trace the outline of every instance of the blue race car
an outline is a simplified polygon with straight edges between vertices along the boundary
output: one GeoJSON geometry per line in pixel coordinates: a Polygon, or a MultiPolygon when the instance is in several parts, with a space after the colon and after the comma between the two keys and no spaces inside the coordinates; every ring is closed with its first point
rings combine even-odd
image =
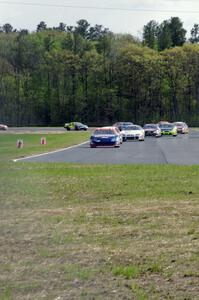
{"type": "Polygon", "coordinates": [[[120,136],[116,129],[113,127],[103,127],[101,128],[97,128],[91,136],[90,139],[90,147],[93,148],[97,147],[98,146],[107,146],[120,147],[120,145],[121,141],[120,136]]]}

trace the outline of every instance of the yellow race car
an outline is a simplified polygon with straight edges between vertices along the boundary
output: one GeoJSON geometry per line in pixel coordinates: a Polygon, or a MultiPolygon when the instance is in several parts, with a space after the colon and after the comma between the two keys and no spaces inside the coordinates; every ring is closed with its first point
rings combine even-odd
{"type": "Polygon", "coordinates": [[[177,136],[177,126],[175,124],[169,123],[163,123],[165,124],[160,124],[159,126],[161,130],[161,134],[164,135],[168,135],[177,136]]]}
{"type": "Polygon", "coordinates": [[[69,123],[65,123],[64,128],[69,131],[72,130],[78,130],[76,131],[84,130],[84,131],[88,130],[88,126],[79,122],[71,122],[69,123]]]}

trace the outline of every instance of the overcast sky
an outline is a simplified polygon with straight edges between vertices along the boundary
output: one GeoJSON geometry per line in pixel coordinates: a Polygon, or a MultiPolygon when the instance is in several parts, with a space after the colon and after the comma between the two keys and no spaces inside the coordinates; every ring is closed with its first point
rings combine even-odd
{"type": "Polygon", "coordinates": [[[62,22],[68,25],[75,25],[77,20],[86,19],[91,25],[100,24],[116,33],[129,33],[139,37],[141,37],[141,33],[145,24],[151,20],[155,20],[160,23],[160,22],[173,16],[178,16],[182,21],[187,32],[187,37],[189,35],[194,23],[199,23],[199,0],[107,0],[40,0],[4,1],[0,0],[0,26],[6,23],[10,23],[17,30],[26,28],[33,32],[40,21],[45,21],[49,27],[57,26],[61,22],[62,22]],[[108,9],[95,9],[90,7],[106,8],[108,9]],[[76,6],[76,8],[70,7],[68,6],[76,6]]]}

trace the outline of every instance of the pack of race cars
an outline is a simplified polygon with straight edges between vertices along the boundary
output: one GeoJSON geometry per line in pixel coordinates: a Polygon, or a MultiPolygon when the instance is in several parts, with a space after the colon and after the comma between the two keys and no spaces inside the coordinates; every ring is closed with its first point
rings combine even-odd
{"type": "MultiPolygon", "coordinates": [[[[98,146],[108,146],[119,147],[124,142],[128,140],[133,140],[144,141],[146,136],[162,137],[160,136],[165,135],[171,135],[175,137],[179,133],[185,134],[189,132],[188,125],[184,122],[178,122],[170,123],[167,121],[161,121],[156,124],[153,123],[149,124],[145,124],[142,128],[140,125],[136,125],[131,122],[117,122],[111,126],[101,127],[95,129],[90,138],[90,147],[95,148],[98,146]]],[[[72,122],[64,124],[65,130],[74,130],[78,131],[83,130],[88,130],[88,126],[79,122],[72,122]]]]}
{"type": "Polygon", "coordinates": [[[166,121],[161,121],[157,124],[145,124],[142,128],[140,125],[136,125],[130,122],[118,122],[110,126],[96,128],[92,134],[90,138],[90,147],[95,148],[99,146],[108,146],[119,147],[124,142],[128,140],[133,140],[144,141],[146,136],[162,137],[160,136],[165,135],[171,135],[175,137],[179,133],[185,134],[189,132],[189,128],[185,122],[180,122],[170,123],[166,121]]]}

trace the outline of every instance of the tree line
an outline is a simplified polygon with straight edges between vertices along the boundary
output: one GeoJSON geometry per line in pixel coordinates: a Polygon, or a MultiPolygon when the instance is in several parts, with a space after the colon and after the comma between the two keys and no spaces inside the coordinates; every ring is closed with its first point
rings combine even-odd
{"type": "MultiPolygon", "coordinates": [[[[171,121],[178,120],[183,120],[194,126],[199,125],[199,47],[196,42],[176,44],[173,42],[167,47],[161,50],[159,46],[151,47],[146,42],[144,37],[145,27],[143,33],[143,42],[128,34],[114,34],[101,25],[92,26],[85,20],[80,20],[73,27],[60,23],[58,27],[48,28],[44,21],[39,23],[36,31],[30,33],[25,29],[18,31],[7,25],[0,29],[0,122],[13,126],[32,125],[62,125],[66,122],[73,121],[81,121],[90,125],[102,125],[124,120],[142,124],[149,122],[156,122],[162,119],[171,121]]],[[[170,29],[173,23],[169,19],[170,29]]],[[[171,40],[174,41],[174,34],[171,40]]]]}
{"type": "Polygon", "coordinates": [[[190,33],[190,37],[187,41],[186,36],[187,31],[183,28],[183,24],[181,20],[177,17],[172,17],[168,20],[164,20],[162,23],[158,24],[155,20],[151,20],[144,26],[143,31],[143,45],[147,46],[152,49],[160,51],[174,47],[179,46],[181,46],[186,42],[193,44],[198,43],[199,41],[199,24],[194,24],[192,28],[190,33]]]}

